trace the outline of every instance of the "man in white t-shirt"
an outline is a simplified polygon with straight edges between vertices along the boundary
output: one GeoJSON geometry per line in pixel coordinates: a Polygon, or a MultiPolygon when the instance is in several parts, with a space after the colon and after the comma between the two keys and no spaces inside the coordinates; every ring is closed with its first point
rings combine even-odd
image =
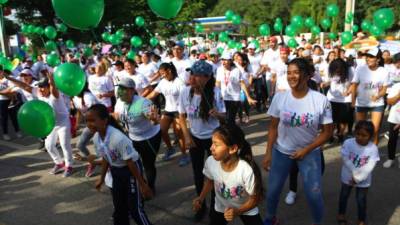
{"type": "Polygon", "coordinates": [[[289,60],[290,49],[287,47],[281,47],[280,50],[280,59],[271,64],[271,87],[272,87],[276,88],[270,93],[279,92],[283,92],[291,89],[290,88],[290,87],[287,80],[287,64],[289,60]]]}
{"type": "Polygon", "coordinates": [[[185,59],[184,56],[184,44],[182,41],[178,41],[173,48],[173,53],[174,57],[172,60],[172,62],[176,68],[178,74],[178,78],[182,80],[187,86],[188,84],[190,74],[185,70],[191,67],[191,63],[189,59],[185,59]]]}

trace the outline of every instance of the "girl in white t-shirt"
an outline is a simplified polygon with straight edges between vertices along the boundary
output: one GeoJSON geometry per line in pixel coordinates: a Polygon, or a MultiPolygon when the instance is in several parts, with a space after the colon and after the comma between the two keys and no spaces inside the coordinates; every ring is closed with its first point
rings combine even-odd
{"type": "Polygon", "coordinates": [[[341,174],[341,180],[342,184],[339,201],[339,207],[337,219],[339,224],[343,225],[347,224],[345,215],[347,206],[347,201],[351,193],[351,188],[356,187],[356,195],[358,210],[358,225],[366,225],[367,195],[369,186],[370,187],[372,178],[371,174],[379,158],[379,154],[377,146],[372,142],[374,131],[374,125],[369,121],[358,121],[355,127],[355,138],[347,139],[342,146],[341,152],[343,163],[341,174]]]}
{"type": "Polygon", "coordinates": [[[371,114],[371,120],[374,125],[374,143],[379,144],[379,131],[383,114],[385,108],[384,103],[384,97],[386,94],[387,88],[389,84],[389,75],[387,70],[383,66],[382,52],[377,48],[373,48],[367,52],[366,65],[360,66],[357,67],[355,73],[352,83],[352,105],[356,107],[356,120],[366,120],[369,111],[371,114]]]}
{"type": "Polygon", "coordinates": [[[163,141],[164,141],[167,147],[167,151],[163,158],[167,162],[176,151],[172,146],[168,132],[168,131],[172,123],[174,132],[177,137],[179,141],[179,145],[182,155],[179,161],[179,166],[183,166],[187,165],[191,161],[187,153],[186,155],[186,148],[184,142],[182,131],[179,125],[179,115],[178,111],[179,97],[180,92],[185,86],[184,82],[179,78],[175,67],[173,63],[164,63],[160,65],[159,72],[163,78],[158,84],[154,90],[146,98],[153,100],[162,93],[165,99],[165,109],[161,118],[160,123],[163,141]]]}
{"type": "Polygon", "coordinates": [[[107,68],[105,63],[100,62],[100,63],[96,65],[96,74],[94,75],[89,76],[88,81],[88,85],[89,89],[92,93],[92,94],[96,96],[97,101],[104,105],[108,108],[109,112],[112,112],[113,110],[111,99],[112,96],[114,96],[114,87],[112,79],[108,76],[106,76],[107,68]]]}
{"type": "Polygon", "coordinates": [[[193,208],[195,211],[200,210],[203,202],[209,192],[214,188],[215,194],[215,204],[210,213],[210,225],[224,225],[231,221],[236,217],[240,217],[243,223],[247,225],[261,225],[262,222],[257,205],[262,199],[263,192],[261,172],[253,158],[250,144],[245,140],[245,136],[240,127],[235,124],[227,124],[221,126],[214,130],[212,138],[211,154],[206,161],[203,172],[206,178],[201,194],[193,202],[193,208]]]}
{"type": "MultiPolygon", "coordinates": [[[[242,74],[243,78],[248,89],[249,91],[253,81],[253,73],[248,56],[246,54],[238,52],[236,59],[236,65],[242,74]]],[[[240,122],[244,122],[245,124],[249,123],[250,119],[250,106],[245,94],[244,90],[241,90],[240,95],[240,105],[238,113],[240,121],[240,122]],[[245,116],[243,120],[243,117],[243,110],[246,115],[245,116]]]]}
{"type": "Polygon", "coordinates": [[[126,59],[124,63],[124,68],[126,72],[127,77],[131,79],[135,82],[135,86],[136,91],[140,96],[145,97],[151,92],[151,87],[149,81],[144,75],[137,72],[136,70],[137,66],[136,62],[130,59],[126,59]]]}

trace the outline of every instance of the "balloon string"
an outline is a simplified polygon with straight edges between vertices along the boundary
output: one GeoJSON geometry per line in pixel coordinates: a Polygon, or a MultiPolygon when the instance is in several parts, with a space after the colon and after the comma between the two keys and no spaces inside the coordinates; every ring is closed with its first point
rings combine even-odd
{"type": "Polygon", "coordinates": [[[93,36],[96,41],[96,43],[99,43],[99,41],[94,31],[94,29],[91,29],[91,32],[93,36]]]}

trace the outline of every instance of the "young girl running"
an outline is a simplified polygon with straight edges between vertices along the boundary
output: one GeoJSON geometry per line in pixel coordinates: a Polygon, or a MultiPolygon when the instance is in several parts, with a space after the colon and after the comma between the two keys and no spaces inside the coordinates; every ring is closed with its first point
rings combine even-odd
{"type": "Polygon", "coordinates": [[[360,121],[356,124],[355,131],[355,138],[352,138],[345,141],[342,147],[341,151],[343,163],[341,177],[342,184],[339,201],[339,211],[337,219],[340,225],[346,225],[347,223],[345,215],[347,206],[347,201],[353,187],[356,187],[356,197],[358,209],[358,225],[365,225],[366,219],[367,197],[368,188],[371,184],[372,175],[371,174],[379,158],[380,160],[377,146],[372,142],[374,135],[374,126],[372,122],[368,121],[360,121]]]}
{"type": "Polygon", "coordinates": [[[96,183],[96,189],[100,190],[104,182],[107,171],[110,167],[112,178],[112,194],[114,207],[114,211],[113,215],[114,225],[129,225],[129,213],[138,225],[146,225],[151,224],[148,219],[144,209],[143,200],[141,194],[145,197],[151,197],[152,191],[146,183],[143,177],[142,165],[140,160],[139,155],[133,147],[131,140],[120,130],[122,130],[114,119],[109,115],[108,110],[103,104],[95,104],[89,108],[86,114],[86,120],[87,126],[94,134],[93,141],[95,146],[96,154],[102,158],[102,165],[101,176],[96,183]]]}
{"type": "Polygon", "coordinates": [[[179,166],[184,166],[190,163],[190,158],[186,152],[186,148],[184,144],[182,131],[179,125],[178,101],[180,91],[185,87],[185,85],[182,80],[178,78],[178,75],[175,66],[171,63],[164,63],[160,65],[159,72],[163,77],[163,78],[153,91],[146,97],[153,100],[161,94],[165,96],[166,102],[165,106],[165,110],[161,118],[160,125],[161,127],[162,137],[167,147],[167,150],[164,156],[163,160],[169,160],[175,152],[175,150],[172,146],[168,132],[170,126],[173,124],[174,132],[179,138],[179,143],[182,154],[182,156],[179,162],[179,166]]]}
{"type": "Polygon", "coordinates": [[[256,204],[262,199],[263,191],[261,176],[261,172],[254,160],[249,143],[245,140],[245,136],[240,127],[235,124],[227,124],[219,127],[213,132],[211,150],[212,156],[209,156],[205,164],[203,172],[206,177],[202,192],[193,202],[193,206],[194,210],[199,210],[208,193],[214,188],[215,192],[215,205],[210,214],[210,225],[221,225],[226,224],[239,215],[244,224],[261,225],[262,221],[256,204]]]}

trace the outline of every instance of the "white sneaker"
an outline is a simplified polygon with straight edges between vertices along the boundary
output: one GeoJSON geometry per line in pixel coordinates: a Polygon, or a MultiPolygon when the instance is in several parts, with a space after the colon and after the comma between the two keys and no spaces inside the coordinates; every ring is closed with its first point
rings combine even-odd
{"type": "Polygon", "coordinates": [[[289,191],[285,199],[285,203],[289,205],[293,205],[295,203],[296,197],[296,192],[290,191],[289,191]]]}
{"type": "Polygon", "coordinates": [[[20,131],[16,133],[16,137],[18,138],[22,138],[23,136],[23,135],[20,131]]]}
{"type": "Polygon", "coordinates": [[[385,132],[384,136],[388,141],[389,139],[389,132],[387,132],[389,131],[385,132]]]}
{"type": "Polygon", "coordinates": [[[10,141],[11,139],[11,137],[7,134],[3,134],[3,139],[6,141],[10,141]]]}
{"type": "Polygon", "coordinates": [[[384,169],[385,168],[389,168],[393,165],[394,161],[395,160],[391,160],[390,159],[386,160],[383,164],[384,169]]]}

